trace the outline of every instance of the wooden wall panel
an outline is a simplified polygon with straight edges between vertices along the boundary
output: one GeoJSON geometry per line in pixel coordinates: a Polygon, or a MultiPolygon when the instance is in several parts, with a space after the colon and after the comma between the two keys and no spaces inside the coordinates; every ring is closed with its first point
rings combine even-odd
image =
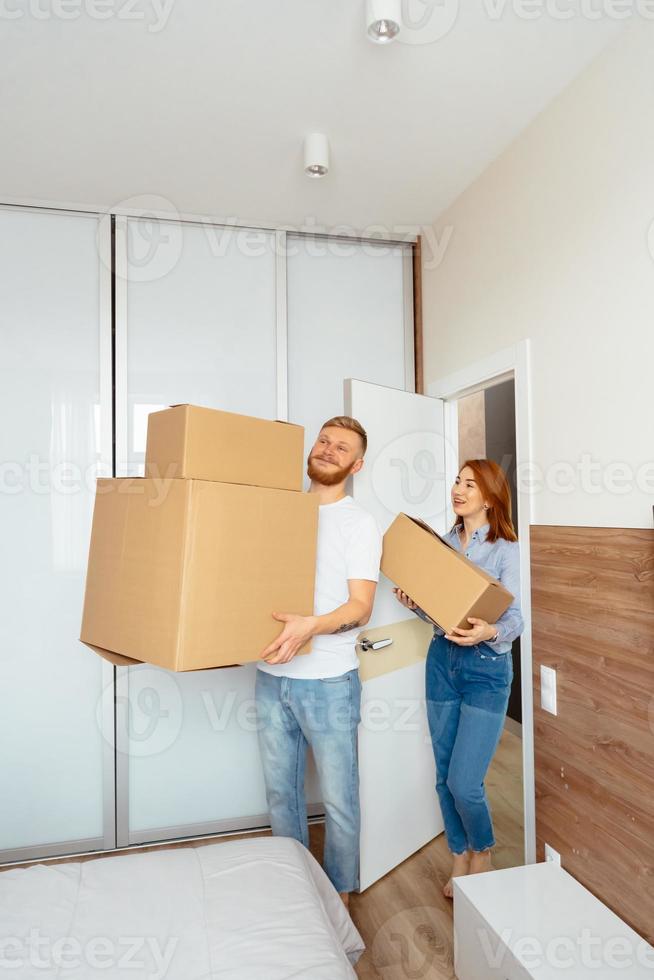
{"type": "Polygon", "coordinates": [[[537,859],[543,861],[545,841],[560,852],[564,867],[647,940],[654,944],[654,530],[534,526],[531,535],[537,859]],[[557,669],[557,717],[540,709],[540,664],[557,669]]]}

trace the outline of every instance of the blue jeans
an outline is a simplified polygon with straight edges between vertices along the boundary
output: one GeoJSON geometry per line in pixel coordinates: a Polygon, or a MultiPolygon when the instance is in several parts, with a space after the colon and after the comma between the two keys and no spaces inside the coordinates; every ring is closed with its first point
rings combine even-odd
{"type": "Polygon", "coordinates": [[[452,854],[461,854],[467,850],[482,851],[495,845],[492,820],[484,786],[484,778],[501,737],[513,676],[512,652],[497,654],[485,642],[475,646],[459,646],[436,634],[429,647],[426,666],[426,694],[428,719],[436,765],[436,789],[440,803],[448,845],[452,854]]]}
{"type": "Polygon", "coordinates": [[[273,835],[295,838],[308,848],[309,840],[304,784],[307,745],[311,745],[325,808],[324,870],[338,892],[351,892],[359,888],[359,853],[360,819],[357,728],[360,721],[361,685],[357,669],[336,677],[312,680],[275,676],[257,669],[256,702],[259,743],[273,835]]]}

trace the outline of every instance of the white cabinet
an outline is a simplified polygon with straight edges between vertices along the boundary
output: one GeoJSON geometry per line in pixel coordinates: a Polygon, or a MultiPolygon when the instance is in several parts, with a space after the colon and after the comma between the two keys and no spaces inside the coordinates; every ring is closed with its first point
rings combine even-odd
{"type": "Polygon", "coordinates": [[[458,980],[558,980],[565,976],[575,980],[613,980],[617,975],[637,980],[654,977],[654,949],[564,869],[553,863],[542,863],[454,879],[454,938],[455,972],[458,980]]]}

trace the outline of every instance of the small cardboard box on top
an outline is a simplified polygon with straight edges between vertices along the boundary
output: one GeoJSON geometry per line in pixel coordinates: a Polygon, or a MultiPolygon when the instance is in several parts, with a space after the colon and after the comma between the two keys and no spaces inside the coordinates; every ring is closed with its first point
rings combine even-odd
{"type": "Polygon", "coordinates": [[[507,610],[514,598],[499,582],[445,542],[432,528],[419,519],[401,513],[392,523],[384,536],[381,571],[425,611],[435,623],[447,632],[454,628],[470,629],[469,615],[493,623],[507,610]]]}
{"type": "Polygon", "coordinates": [[[107,659],[118,664],[145,662],[178,672],[239,664],[258,659],[264,647],[280,633],[283,625],[272,617],[273,610],[309,615],[313,613],[313,601],[318,513],[316,495],[276,489],[188,479],[119,478],[98,480],[80,640],[107,659]]]}
{"type": "Polygon", "coordinates": [[[180,404],[148,415],[145,476],[155,478],[187,478],[297,491],[302,491],[304,471],[304,427],[290,423],[268,420],[187,404],[180,404]]]}

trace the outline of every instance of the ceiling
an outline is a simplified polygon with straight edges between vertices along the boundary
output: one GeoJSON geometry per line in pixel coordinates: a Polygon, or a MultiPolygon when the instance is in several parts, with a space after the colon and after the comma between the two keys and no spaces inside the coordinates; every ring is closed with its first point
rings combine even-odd
{"type": "Polygon", "coordinates": [[[574,9],[576,0],[542,1],[542,15],[530,20],[517,15],[518,0],[480,0],[463,8],[456,0],[432,0],[431,12],[422,0],[404,0],[413,24],[423,15],[424,23],[405,32],[406,41],[379,47],[365,38],[363,0],[13,0],[3,6],[21,15],[2,19],[0,196],[113,207],[142,194],[160,195],[171,210],[293,226],[352,227],[362,231],[374,224],[392,233],[405,226],[432,222],[625,25],[604,16],[592,21],[578,12],[566,20],[545,11],[574,9]],[[309,181],[302,172],[302,140],[306,131],[326,131],[331,142],[332,168],[326,179],[309,181]]]}

